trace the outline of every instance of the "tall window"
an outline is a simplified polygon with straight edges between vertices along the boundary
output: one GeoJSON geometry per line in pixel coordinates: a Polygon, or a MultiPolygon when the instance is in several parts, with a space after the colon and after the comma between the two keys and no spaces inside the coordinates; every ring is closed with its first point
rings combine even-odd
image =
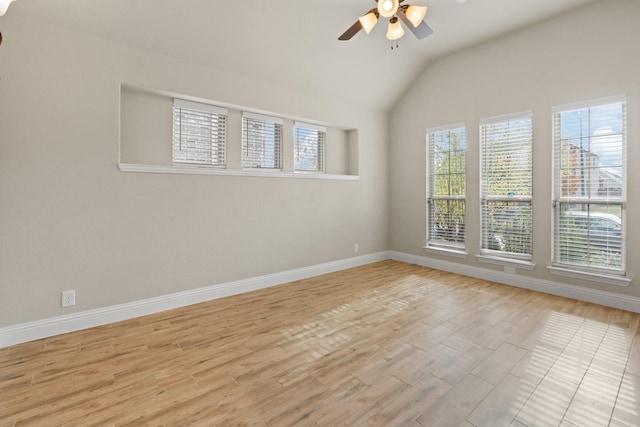
{"type": "Polygon", "coordinates": [[[324,159],[326,139],[326,128],[306,123],[296,122],[294,125],[294,170],[298,172],[324,172],[324,159]]]}
{"type": "Polygon", "coordinates": [[[463,124],[427,130],[427,168],[428,172],[427,181],[428,194],[427,207],[427,238],[428,246],[457,249],[465,249],[466,175],[466,130],[463,124]]]}
{"type": "Polygon", "coordinates": [[[532,253],[532,113],[523,113],[481,120],[481,159],[482,253],[493,254],[504,257],[531,259],[532,253]]]}
{"type": "Polygon", "coordinates": [[[173,163],[199,164],[217,166],[225,166],[226,130],[227,110],[216,106],[175,99],[173,107],[173,163]]]}
{"type": "Polygon", "coordinates": [[[605,270],[623,274],[625,267],[625,254],[624,213],[626,197],[626,100],[623,96],[579,105],[556,107],[553,112],[554,166],[554,263],[580,268],[605,270]]]}
{"type": "Polygon", "coordinates": [[[252,168],[281,169],[282,119],[256,114],[244,112],[242,126],[242,168],[252,168]]]}

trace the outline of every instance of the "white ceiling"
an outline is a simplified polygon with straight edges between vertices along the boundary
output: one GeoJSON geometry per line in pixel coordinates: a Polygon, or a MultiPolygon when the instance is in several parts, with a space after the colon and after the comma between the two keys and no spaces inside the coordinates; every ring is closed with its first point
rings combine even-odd
{"type": "Polygon", "coordinates": [[[40,20],[147,50],[210,66],[307,93],[329,96],[339,102],[368,106],[381,111],[388,111],[428,63],[436,58],[592,2],[587,0],[406,0],[409,4],[428,5],[426,20],[435,33],[424,40],[418,40],[407,30],[398,49],[391,50],[389,41],[385,39],[386,27],[380,21],[369,36],[362,30],[348,42],[336,40],[357,18],[376,4],[373,0],[243,0],[18,0],[10,6],[9,13],[23,18],[40,20]]]}

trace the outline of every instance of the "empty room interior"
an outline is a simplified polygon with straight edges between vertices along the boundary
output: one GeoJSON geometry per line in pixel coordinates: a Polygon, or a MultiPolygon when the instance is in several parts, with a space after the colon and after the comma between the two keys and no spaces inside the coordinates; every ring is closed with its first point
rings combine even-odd
{"type": "Polygon", "coordinates": [[[215,0],[0,0],[0,426],[399,426],[422,427],[640,426],[640,230],[633,219],[640,217],[640,20],[640,0],[247,0],[243,2],[215,0]]]}

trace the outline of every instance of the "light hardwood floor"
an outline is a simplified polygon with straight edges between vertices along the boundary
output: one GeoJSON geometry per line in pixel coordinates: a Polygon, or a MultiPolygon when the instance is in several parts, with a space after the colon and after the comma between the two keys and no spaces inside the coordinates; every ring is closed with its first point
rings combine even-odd
{"type": "Polygon", "coordinates": [[[128,321],[19,345],[0,350],[0,426],[232,425],[287,426],[565,426],[640,426],[640,315],[391,261],[383,262],[128,321]]]}

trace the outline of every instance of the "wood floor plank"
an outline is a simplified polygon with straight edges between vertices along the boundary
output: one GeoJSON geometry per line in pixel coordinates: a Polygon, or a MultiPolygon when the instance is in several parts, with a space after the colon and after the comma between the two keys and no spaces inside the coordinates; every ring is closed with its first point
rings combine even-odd
{"type": "Polygon", "coordinates": [[[640,376],[640,334],[633,341],[631,351],[628,360],[627,372],[635,375],[640,376]]]}
{"type": "Polygon", "coordinates": [[[545,377],[560,355],[562,351],[554,347],[549,347],[541,343],[529,351],[524,356],[513,369],[511,369],[510,373],[530,383],[537,385],[545,377]]]}
{"type": "Polygon", "coordinates": [[[486,398],[473,410],[467,418],[467,420],[477,427],[490,427],[508,425],[514,419],[535,389],[535,385],[529,383],[517,377],[510,375],[506,375],[497,386],[493,388],[486,398]]]}
{"type": "Polygon", "coordinates": [[[527,427],[557,426],[562,422],[564,415],[576,392],[578,385],[561,378],[547,375],[538,386],[514,419],[527,427]]]}
{"type": "Polygon", "coordinates": [[[478,377],[487,381],[493,384],[498,384],[526,354],[526,350],[507,343],[504,343],[476,367],[471,372],[478,377]]]}
{"type": "Polygon", "coordinates": [[[628,373],[624,375],[616,400],[612,417],[612,426],[614,422],[626,426],[633,426],[640,425],[640,376],[628,373]]]}
{"type": "Polygon", "coordinates": [[[520,427],[547,425],[571,427],[588,425],[637,426],[640,403],[640,314],[627,312],[394,261],[385,261],[139,318],[0,349],[0,427],[31,426],[286,426],[477,426],[510,425],[520,427]]]}
{"type": "Polygon", "coordinates": [[[361,424],[366,426],[366,418],[373,410],[381,405],[391,397],[403,392],[411,386],[392,376],[387,376],[382,383],[375,386],[369,385],[356,392],[349,401],[335,408],[333,412],[317,421],[320,426],[353,425],[361,424]]]}
{"type": "Polygon", "coordinates": [[[610,421],[620,386],[620,381],[613,381],[587,373],[581,383],[564,417],[565,420],[579,426],[598,426],[607,425],[610,421]]]}
{"type": "Polygon", "coordinates": [[[423,413],[419,417],[416,421],[425,426],[439,426],[458,425],[463,422],[481,401],[490,393],[493,388],[491,384],[471,374],[467,374],[464,378],[449,390],[446,394],[441,397],[423,413]]]}
{"type": "Polygon", "coordinates": [[[444,366],[437,369],[432,374],[453,385],[457,383],[493,353],[491,350],[476,345],[472,345],[467,349],[452,356],[444,366]]]}
{"type": "Polygon", "coordinates": [[[382,406],[376,409],[373,415],[368,419],[368,423],[373,426],[405,426],[416,422],[418,417],[429,407],[450,390],[452,386],[445,382],[431,375],[427,375],[410,387],[405,388],[396,396],[390,396],[389,402],[384,402],[382,406]]]}

